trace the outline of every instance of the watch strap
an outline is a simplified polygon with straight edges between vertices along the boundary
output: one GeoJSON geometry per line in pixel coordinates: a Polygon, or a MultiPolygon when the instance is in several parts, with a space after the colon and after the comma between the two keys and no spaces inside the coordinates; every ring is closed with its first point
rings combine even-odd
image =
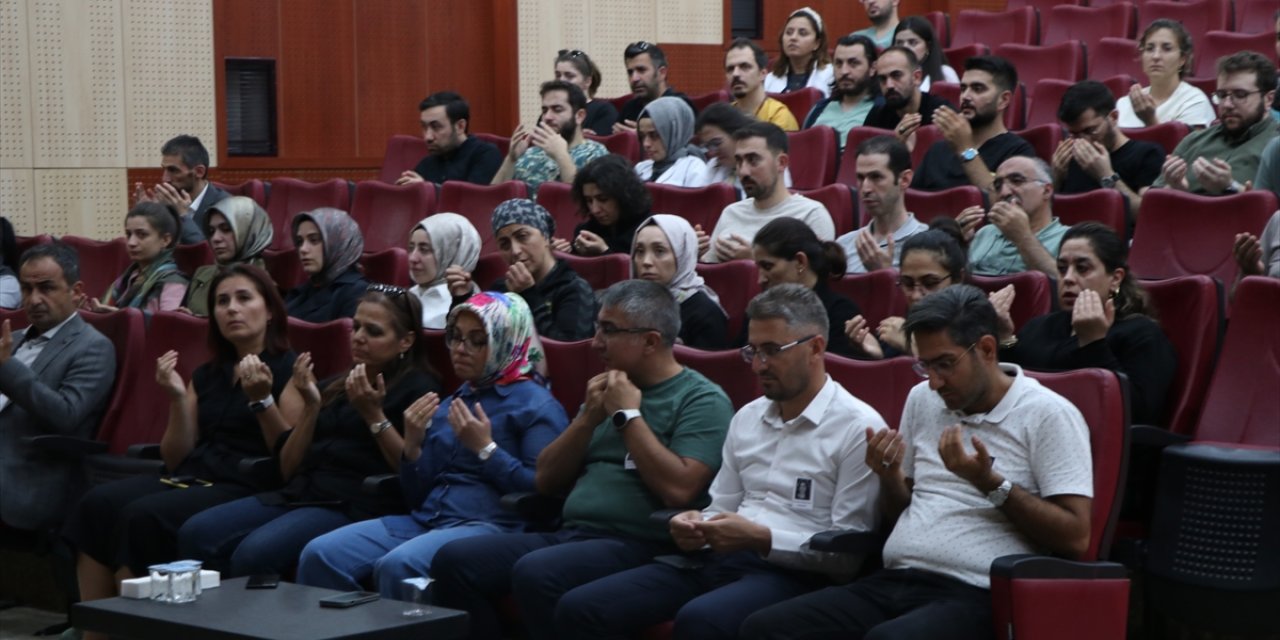
{"type": "Polygon", "coordinates": [[[1005,478],[998,487],[986,495],[987,499],[997,508],[1001,507],[1007,500],[1011,492],[1013,485],[1009,479],[1005,478]]]}
{"type": "Polygon", "coordinates": [[[490,443],[480,450],[477,454],[478,458],[482,461],[487,461],[498,448],[498,446],[496,442],[491,441],[490,443]]]}
{"type": "Polygon", "coordinates": [[[390,420],[383,420],[369,426],[370,433],[375,437],[379,436],[383,432],[390,428],[392,424],[390,420]]]}
{"type": "Polygon", "coordinates": [[[266,411],[267,409],[275,404],[273,396],[269,395],[261,400],[251,401],[248,406],[251,411],[255,413],[261,413],[266,411]]]}

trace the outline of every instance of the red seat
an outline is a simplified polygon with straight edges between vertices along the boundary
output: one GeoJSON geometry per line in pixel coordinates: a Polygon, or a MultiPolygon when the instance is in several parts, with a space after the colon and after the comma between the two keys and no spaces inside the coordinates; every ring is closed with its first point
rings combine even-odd
{"type": "Polygon", "coordinates": [[[613,98],[606,98],[605,101],[612,103],[620,114],[623,110],[626,104],[636,97],[633,93],[629,93],[613,98]]]}
{"type": "Polygon", "coordinates": [[[1131,248],[1130,265],[1132,272],[1140,278],[1157,279],[1196,274],[1209,275],[1224,283],[1233,283],[1239,271],[1232,250],[1235,234],[1245,231],[1259,236],[1277,206],[1275,195],[1268,191],[1255,190],[1229,196],[1202,196],[1169,189],[1151,189],[1144,196],[1131,248]]]}
{"type": "Polygon", "coordinates": [[[1063,130],[1056,120],[1056,105],[1055,107],[1055,120],[1036,125],[1029,117],[1029,128],[1014,132],[1028,142],[1035,150],[1037,156],[1047,162],[1051,162],[1053,153],[1063,139],[1063,130]]]}
{"type": "Polygon", "coordinates": [[[284,249],[280,250],[268,249],[262,253],[265,268],[281,291],[285,292],[304,283],[307,277],[302,268],[296,249],[284,249]]]}
{"type": "Polygon", "coordinates": [[[318,381],[348,371],[353,364],[351,349],[352,319],[342,318],[324,323],[311,323],[290,316],[287,328],[290,345],[295,353],[300,354],[309,352],[312,356],[313,370],[318,381]]]}
{"type": "Polygon", "coordinates": [[[757,265],[751,260],[734,260],[729,262],[716,264],[700,263],[696,265],[696,271],[719,297],[721,305],[728,315],[728,335],[731,343],[741,335],[746,322],[746,306],[760,291],[757,265]]]}
{"type": "Polygon", "coordinates": [[[737,193],[732,185],[719,183],[697,188],[686,188],[649,182],[645,185],[649,189],[652,199],[651,212],[677,215],[686,219],[692,225],[701,225],[702,230],[710,235],[724,208],[738,200],[737,193]]]}
{"type": "MultiPolygon", "coordinates": [[[[1235,0],[1235,16],[1238,33],[1266,33],[1271,34],[1274,23],[1274,13],[1276,9],[1274,0],[1235,0]]],[[[1258,50],[1265,53],[1266,48],[1258,50]]]]}
{"type": "Polygon", "coordinates": [[[496,146],[503,158],[509,153],[510,141],[510,137],[489,133],[474,133],[469,135],[482,141],[487,142],[496,146]]]}
{"type": "Polygon", "coordinates": [[[1121,130],[1129,138],[1151,142],[1158,144],[1165,150],[1166,154],[1171,154],[1184,137],[1190,134],[1190,127],[1181,121],[1170,121],[1150,127],[1140,128],[1127,128],[1121,130]]]}
{"type": "Polygon", "coordinates": [[[449,351],[445,343],[443,330],[424,329],[421,335],[427,346],[428,360],[439,376],[441,385],[446,394],[451,394],[458,389],[462,381],[457,375],[453,367],[449,351]]]}
{"type": "Polygon", "coordinates": [[[361,257],[360,262],[364,275],[369,282],[376,283],[389,284],[405,288],[413,285],[408,272],[408,257],[405,249],[398,247],[393,247],[375,252],[365,252],[361,257]]]}
{"type": "Polygon", "coordinates": [[[938,45],[944,48],[951,46],[951,34],[950,15],[944,11],[931,11],[922,16],[932,24],[938,45]]]}
{"type": "Polygon", "coordinates": [[[1127,204],[1125,197],[1113,189],[1097,189],[1087,192],[1075,194],[1053,194],[1052,212],[1063,224],[1068,226],[1087,221],[1095,221],[1105,224],[1117,233],[1122,240],[1127,240],[1129,227],[1126,216],[1127,204]]]}
{"type": "Polygon", "coordinates": [[[271,196],[268,203],[267,212],[272,221],[274,234],[271,249],[285,249],[293,247],[292,221],[296,214],[323,207],[330,207],[346,211],[350,211],[351,197],[351,186],[348,181],[337,178],[317,183],[313,183],[291,178],[276,178],[271,181],[271,196]]]}
{"type": "MultiPolygon", "coordinates": [[[[917,128],[915,144],[911,151],[912,166],[918,169],[921,165],[926,154],[930,147],[943,140],[944,138],[939,128],[935,124],[917,128]]],[[[948,83],[938,83],[939,85],[948,83]]]]}
{"type": "Polygon", "coordinates": [[[1127,74],[1118,74],[1102,79],[1100,82],[1107,87],[1116,98],[1118,100],[1128,95],[1131,88],[1136,84],[1140,84],[1135,77],[1127,74]]]}
{"type": "MultiPolygon", "coordinates": [[[[990,49],[986,44],[976,43],[961,44],[953,40],[952,45],[943,50],[945,61],[962,77],[964,72],[964,62],[971,57],[990,54],[990,49]]],[[[1002,38],[995,41],[1002,43],[1007,41],[1002,38]]]]}
{"type": "Polygon", "coordinates": [[[538,203],[548,210],[555,221],[556,228],[555,236],[563,239],[572,241],[572,233],[575,227],[585,220],[579,214],[578,204],[572,196],[572,184],[557,182],[545,182],[539,186],[538,195],[538,203]]]}
{"type": "Polygon", "coordinates": [[[751,370],[751,365],[743,361],[739,350],[707,351],[676,345],[674,352],[678,362],[693,369],[720,386],[729,398],[735,411],[762,395],[758,380],[751,370]]]}
{"type": "Polygon", "coordinates": [[[1280,281],[1262,276],[1251,276],[1242,280],[1235,290],[1230,321],[1223,341],[1221,354],[1213,373],[1195,432],[1195,440],[1272,447],[1278,446],[1277,432],[1280,428],[1280,342],[1280,331],[1276,331],[1276,319],[1280,317],[1280,281]]]}
{"type": "Polygon", "coordinates": [[[100,299],[107,291],[116,278],[120,276],[130,263],[124,238],[120,237],[107,241],[99,241],[77,236],[65,235],[59,239],[75,249],[79,257],[80,273],[85,295],[100,299]]]}
{"type": "MultiPolygon", "coordinates": [[[[1027,110],[1026,122],[1028,126],[1045,125],[1058,125],[1057,113],[1064,94],[1074,83],[1066,80],[1050,79],[1040,79],[1034,85],[1027,110]]],[[[1049,159],[1052,155],[1043,157],[1049,159]]]]}
{"type": "Polygon", "coordinates": [[[178,352],[177,370],[184,381],[190,382],[193,371],[211,359],[207,344],[207,336],[212,318],[202,318],[180,312],[163,311],[152,314],[147,324],[148,336],[164,338],[147,340],[143,357],[133,377],[133,386],[128,406],[128,419],[120,424],[120,448],[112,448],[113,453],[123,453],[130,444],[159,443],[166,428],[170,401],[168,395],[161,390],[155,380],[156,360],[170,350],[178,352]]]}
{"type": "Polygon", "coordinates": [[[1210,77],[1198,78],[1190,77],[1184,79],[1184,81],[1202,91],[1207,95],[1211,95],[1216,91],[1217,85],[1217,79],[1215,75],[1210,77]]]}
{"type": "Polygon", "coordinates": [[[865,141],[881,135],[894,135],[894,131],[873,127],[857,126],[849,130],[841,156],[835,181],[857,189],[856,168],[856,162],[857,148],[865,141]]]}
{"type": "Polygon", "coordinates": [[[139,309],[127,308],[105,314],[81,312],[81,317],[111,341],[115,349],[116,367],[113,390],[95,436],[97,440],[107,443],[109,454],[122,454],[132,444],[151,441],[138,439],[138,434],[131,427],[138,416],[134,415],[136,407],[131,404],[136,398],[135,389],[140,376],[154,380],[155,361],[145,359],[146,330],[142,313],[139,309]]]}
{"type": "Polygon", "coordinates": [[[861,274],[847,274],[837,280],[833,280],[828,283],[834,292],[845,296],[857,303],[869,327],[877,327],[883,319],[893,316],[905,316],[907,309],[907,301],[897,283],[898,272],[893,269],[883,269],[861,274]]]}
{"type": "Polygon", "coordinates": [[[798,192],[806,197],[822,203],[832,217],[835,227],[836,237],[851,232],[859,226],[859,212],[857,206],[857,200],[851,187],[845,184],[832,184],[821,188],[798,192]]]}
{"type": "Polygon", "coordinates": [[[835,130],[825,125],[819,125],[801,131],[788,133],[790,166],[794,190],[810,190],[833,184],[835,180],[838,156],[838,142],[835,130]]]}
{"type": "Polygon", "coordinates": [[[1199,417],[1222,335],[1225,315],[1222,284],[1206,276],[1195,275],[1142,283],[1157,313],[1161,328],[1174,346],[1178,359],[1178,372],[1169,391],[1169,414],[1165,425],[1174,433],[1191,434],[1199,417]]]}
{"type": "Polygon", "coordinates": [[[214,185],[231,195],[236,195],[248,197],[254,200],[257,204],[265,209],[268,203],[268,191],[266,186],[261,180],[255,179],[251,179],[238,184],[227,184],[213,181],[214,185]]]}
{"type": "Polygon", "coordinates": [[[482,254],[496,251],[497,246],[491,223],[492,212],[501,203],[509,199],[529,197],[527,185],[521,181],[509,181],[495,185],[477,185],[464,182],[450,181],[443,184],[439,191],[436,210],[440,212],[454,212],[467,218],[478,231],[482,239],[482,254]]]}
{"type": "Polygon", "coordinates": [[[404,172],[413,170],[422,159],[429,155],[429,149],[424,139],[420,136],[397,134],[392,136],[387,140],[387,145],[378,179],[385,183],[394,184],[404,172]]]}
{"type": "Polygon", "coordinates": [[[194,244],[180,245],[174,249],[174,259],[178,267],[179,271],[189,276],[193,275],[196,269],[202,266],[214,264],[216,260],[212,250],[206,241],[194,244]]]}
{"type": "Polygon", "coordinates": [[[1211,31],[1205,34],[1204,39],[1195,43],[1196,48],[1193,62],[1194,68],[1192,75],[1198,77],[1216,77],[1218,59],[1241,51],[1249,50],[1261,53],[1268,58],[1272,57],[1275,35],[1273,31],[1253,34],[1222,31],[1211,31]]]}
{"type": "Polygon", "coordinates": [[[1069,5],[1080,5],[1084,3],[1073,0],[1008,0],[1007,4],[1007,8],[1033,7],[1043,14],[1051,10],[1056,6],[1069,5]]]}
{"type": "Polygon", "coordinates": [[[601,136],[591,133],[586,133],[584,137],[604,145],[609,152],[620,155],[627,159],[633,164],[641,162],[643,153],[637,134],[632,131],[622,131],[605,136],[601,136]]]}
{"type": "Polygon", "coordinates": [[[993,44],[1004,43],[1039,44],[1040,25],[1038,11],[1033,7],[1020,7],[1002,11],[986,11],[970,9],[962,10],[956,14],[955,27],[952,39],[952,46],[980,43],[993,44]]]}
{"type": "Polygon", "coordinates": [[[776,99],[784,104],[795,118],[798,124],[802,124],[813,106],[824,99],[823,93],[814,87],[806,87],[795,91],[784,93],[769,93],[768,96],[776,99]]]}
{"type": "Polygon", "coordinates": [[[727,91],[721,90],[708,93],[689,97],[697,113],[701,113],[704,109],[712,104],[719,102],[729,102],[732,98],[727,91]]]}
{"type": "Polygon", "coordinates": [[[1002,276],[971,276],[972,284],[989,293],[997,291],[1010,284],[1014,286],[1015,298],[1010,310],[1010,314],[1015,330],[1020,330],[1030,319],[1049,313],[1055,305],[1053,283],[1046,274],[1038,271],[1026,271],[1002,276]]]}
{"type": "MultiPolygon", "coordinates": [[[[1070,6],[1066,5],[1054,7],[1051,11],[1044,15],[1044,42],[1054,44],[1070,41],[1079,41],[1091,54],[1100,39],[1108,37],[1115,38],[1133,38],[1137,27],[1137,8],[1126,1],[1109,6],[1098,7],[1070,6]]],[[[1027,74],[1028,79],[1036,77],[1032,74],[1027,74]]],[[[1097,78],[1096,73],[1090,73],[1097,78]]]]}
{"type": "Polygon", "coordinates": [[[595,256],[580,256],[562,253],[557,253],[556,257],[565,261],[570,268],[591,285],[592,289],[598,291],[606,289],[613,284],[630,278],[630,256],[626,254],[612,253],[595,256]]]}
{"type": "Polygon", "coordinates": [[[1015,65],[1020,77],[1030,79],[1060,79],[1075,82],[1086,78],[1086,47],[1074,39],[1040,46],[1009,43],[997,46],[994,51],[995,55],[1005,58],[1015,65]]]}
{"type": "MultiPolygon", "coordinates": [[[[1167,0],[1153,0],[1138,7],[1139,24],[1146,25],[1158,18],[1167,18],[1181,22],[1191,36],[1193,45],[1199,47],[1205,40],[1205,35],[1210,31],[1233,31],[1233,10],[1231,0],[1199,0],[1187,2],[1167,0]]],[[[1262,50],[1266,53],[1270,48],[1262,50]]]]}
{"type": "Polygon", "coordinates": [[[940,81],[931,84],[929,91],[930,94],[943,100],[957,108],[960,104],[961,88],[959,82],[944,82],[940,81]]]}
{"type": "Polygon", "coordinates": [[[1026,128],[1027,91],[1025,83],[1021,80],[1011,93],[1011,99],[1009,107],[1005,113],[1004,121],[1007,129],[1011,131],[1020,130],[1026,128]]]}
{"type": "Polygon", "coordinates": [[[914,358],[899,357],[882,360],[856,360],[829,353],[824,356],[826,372],[838,383],[856,397],[871,405],[881,416],[889,427],[895,429],[899,428],[903,410],[909,391],[923,380],[912,369],[914,358]]]}
{"type": "Polygon", "coordinates": [[[496,280],[504,277],[509,266],[500,253],[490,253],[481,255],[472,274],[472,281],[483,290],[489,290],[496,280]]]}
{"type": "Polygon", "coordinates": [[[47,234],[40,234],[33,236],[27,236],[17,235],[15,239],[17,255],[14,256],[15,263],[27,249],[40,244],[47,244],[53,241],[52,235],[47,234]]]}
{"type": "MultiPolygon", "coordinates": [[[[1102,37],[1088,51],[1088,72],[1090,78],[1104,78],[1124,74],[1135,78],[1142,76],[1138,50],[1139,44],[1136,40],[1125,38],[1102,37]]],[[[1124,97],[1121,93],[1117,98],[1124,97]]]]}
{"type": "Polygon", "coordinates": [[[906,208],[921,222],[927,224],[935,218],[942,216],[956,218],[962,210],[971,206],[983,206],[982,192],[976,187],[966,185],[936,192],[908,189],[905,194],[906,208]]]}
{"type": "Polygon", "coordinates": [[[436,186],[427,182],[415,182],[399,186],[376,181],[362,181],[356,185],[355,194],[351,207],[351,215],[363,232],[365,251],[373,252],[406,245],[411,229],[423,219],[435,212],[436,186]]]}
{"type": "Polygon", "coordinates": [[[585,399],[587,383],[591,378],[605,370],[604,363],[592,347],[593,339],[565,342],[545,338],[541,338],[546,355],[547,373],[552,394],[560,401],[568,415],[573,416],[577,415],[585,399]]]}

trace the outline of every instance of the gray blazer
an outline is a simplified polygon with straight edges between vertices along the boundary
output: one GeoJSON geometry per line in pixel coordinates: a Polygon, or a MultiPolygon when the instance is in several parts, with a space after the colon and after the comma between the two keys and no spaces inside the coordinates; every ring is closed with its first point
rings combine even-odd
{"type": "MultiPolygon", "coordinates": [[[[61,521],[68,506],[81,488],[82,477],[80,461],[40,452],[22,441],[23,437],[56,434],[89,438],[93,436],[104,411],[114,382],[116,357],[113,344],[77,314],[69,320],[29,367],[12,357],[0,367],[0,389],[11,401],[0,413],[0,520],[13,527],[32,530],[48,528],[61,521]]],[[[23,330],[14,334],[14,350],[21,343],[27,331],[23,330]]]]}

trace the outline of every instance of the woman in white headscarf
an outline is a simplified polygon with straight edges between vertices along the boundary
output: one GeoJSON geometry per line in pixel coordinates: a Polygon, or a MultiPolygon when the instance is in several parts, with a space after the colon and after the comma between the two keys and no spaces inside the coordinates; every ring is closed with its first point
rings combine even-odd
{"type": "MultiPolygon", "coordinates": [[[[449,267],[457,266],[469,273],[476,268],[482,243],[479,233],[465,217],[455,213],[438,213],[424,219],[412,229],[408,244],[409,274],[415,285],[408,290],[422,301],[423,327],[429,329],[445,329],[446,318],[452,304],[452,298],[446,283],[445,274],[449,267]]],[[[479,292],[473,285],[473,292],[479,292]]]]}
{"type": "Polygon", "coordinates": [[[636,164],[635,171],[642,181],[685,187],[701,187],[707,184],[707,173],[702,148],[689,144],[694,134],[695,114],[683,98],[663,97],[649,103],[642,111],[637,121],[637,135],[648,159],[636,164]]]}
{"type": "Polygon", "coordinates": [[[668,287],[681,309],[680,341],[687,346],[705,350],[716,350],[729,348],[728,315],[721,306],[717,295],[696,272],[698,254],[696,233],[688,221],[675,215],[657,214],[646,219],[639,227],[632,245],[631,277],[650,280],[668,287]]]}

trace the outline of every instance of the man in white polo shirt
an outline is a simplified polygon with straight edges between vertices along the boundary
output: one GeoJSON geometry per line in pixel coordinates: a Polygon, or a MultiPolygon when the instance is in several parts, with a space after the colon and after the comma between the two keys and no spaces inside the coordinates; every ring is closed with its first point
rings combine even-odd
{"type": "Polygon", "coordinates": [[[893,136],[883,135],[866,140],[857,148],[856,165],[857,193],[862,209],[869,217],[868,225],[839,237],[837,241],[845,250],[847,257],[847,273],[863,273],[880,269],[899,267],[902,245],[909,237],[927,230],[928,226],[920,222],[905,207],[905,192],[913,176],[910,154],[903,142],[893,136]]]}

